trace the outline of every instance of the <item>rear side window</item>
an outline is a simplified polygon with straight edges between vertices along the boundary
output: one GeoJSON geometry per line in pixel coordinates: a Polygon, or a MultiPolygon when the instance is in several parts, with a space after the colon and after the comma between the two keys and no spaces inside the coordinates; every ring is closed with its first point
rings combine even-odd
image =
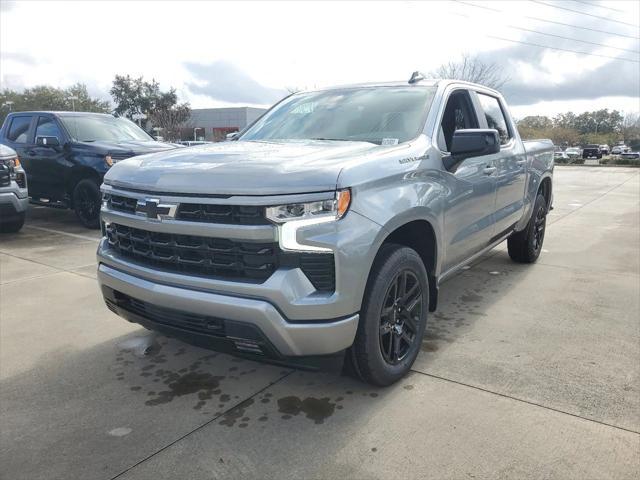
{"type": "Polygon", "coordinates": [[[484,94],[478,93],[478,97],[485,115],[488,126],[488,128],[497,130],[501,140],[501,144],[503,145],[509,142],[511,137],[508,129],[506,120],[498,99],[484,94]]]}
{"type": "Polygon", "coordinates": [[[28,135],[30,125],[32,117],[30,116],[17,116],[12,119],[8,129],[7,138],[9,140],[16,143],[26,143],[28,135]]]}
{"type": "Polygon", "coordinates": [[[57,137],[60,141],[61,137],[59,128],[54,119],[50,117],[39,117],[38,124],[36,130],[36,138],[40,136],[52,136],[57,137]]]}

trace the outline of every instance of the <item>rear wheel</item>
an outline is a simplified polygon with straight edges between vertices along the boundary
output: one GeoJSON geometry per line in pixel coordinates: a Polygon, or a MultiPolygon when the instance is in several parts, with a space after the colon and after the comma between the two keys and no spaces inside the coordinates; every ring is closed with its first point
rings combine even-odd
{"type": "Polygon", "coordinates": [[[78,182],[74,189],[72,194],[74,210],[78,218],[83,225],[88,228],[95,229],[99,227],[99,220],[101,200],[100,191],[98,186],[93,180],[85,179],[78,182]]]}
{"type": "Polygon", "coordinates": [[[426,325],[427,318],[429,289],[427,272],[419,255],[412,249],[398,245],[390,244],[383,246],[374,264],[363,302],[356,338],[350,352],[351,369],[357,373],[365,382],[380,386],[387,386],[401,379],[411,368],[419,352],[426,325]]]}
{"type": "Polygon", "coordinates": [[[9,221],[4,221],[0,222],[0,233],[14,233],[19,231],[23,227],[25,220],[26,216],[26,212],[19,213],[9,221]]]}
{"type": "Polygon", "coordinates": [[[538,194],[536,200],[531,218],[527,226],[523,231],[512,234],[508,239],[508,253],[512,260],[519,263],[531,263],[535,262],[541,253],[546,227],[547,203],[545,198],[542,194],[538,194]]]}

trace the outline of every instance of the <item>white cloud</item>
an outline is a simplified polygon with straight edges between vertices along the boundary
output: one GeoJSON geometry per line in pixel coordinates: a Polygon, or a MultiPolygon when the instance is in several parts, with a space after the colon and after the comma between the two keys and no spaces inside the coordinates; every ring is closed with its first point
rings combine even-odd
{"type": "MultiPolygon", "coordinates": [[[[504,61],[512,67],[519,86],[562,83],[578,76],[585,76],[605,62],[614,69],[619,62],[573,54],[547,51],[539,62],[540,50],[533,46],[514,49],[512,44],[489,37],[494,35],[521,41],[529,38],[525,32],[508,28],[513,25],[603,42],[622,48],[638,49],[638,41],[565,28],[528,20],[524,16],[533,16],[586,26],[593,24],[588,17],[581,18],[529,2],[488,2],[481,5],[501,11],[497,13],[453,2],[184,2],[13,2],[0,16],[0,46],[2,51],[0,76],[3,86],[50,84],[64,86],[80,81],[106,97],[115,73],[158,79],[164,89],[174,85],[183,99],[198,107],[226,105],[228,101],[214,98],[189,85],[215,85],[216,79],[197,78],[187,66],[191,64],[209,65],[227,62],[265,88],[281,90],[288,86],[308,87],[378,80],[406,79],[415,68],[428,71],[464,52],[483,53],[486,57],[504,61]],[[516,57],[504,58],[505,52],[518,52],[516,57]],[[20,62],[19,58],[34,58],[35,62],[20,62]]],[[[629,21],[638,17],[638,2],[608,2],[629,13],[623,14],[601,9],[592,11],[629,21]]],[[[622,26],[599,21],[600,28],[620,32],[629,31],[622,26]]],[[[552,37],[538,39],[538,43],[557,46],[552,37]]],[[[571,49],[593,51],[588,46],[573,43],[571,49]]],[[[593,52],[621,53],[599,47],[593,52]]]]}

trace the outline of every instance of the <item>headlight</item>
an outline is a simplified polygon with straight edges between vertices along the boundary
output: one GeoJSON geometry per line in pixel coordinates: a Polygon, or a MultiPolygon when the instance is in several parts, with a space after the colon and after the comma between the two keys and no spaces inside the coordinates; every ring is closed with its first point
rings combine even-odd
{"type": "Polygon", "coordinates": [[[347,212],[350,206],[351,194],[349,189],[337,191],[334,199],[304,203],[282,205],[267,208],[265,214],[268,219],[278,224],[280,246],[284,250],[322,252],[330,252],[331,248],[300,244],[297,240],[297,232],[300,227],[335,221],[343,217],[347,212]]]}
{"type": "Polygon", "coordinates": [[[338,191],[334,199],[304,203],[281,205],[267,208],[265,214],[267,219],[279,224],[294,221],[312,219],[325,219],[336,220],[342,218],[346,213],[350,204],[350,190],[347,189],[338,191]]]}

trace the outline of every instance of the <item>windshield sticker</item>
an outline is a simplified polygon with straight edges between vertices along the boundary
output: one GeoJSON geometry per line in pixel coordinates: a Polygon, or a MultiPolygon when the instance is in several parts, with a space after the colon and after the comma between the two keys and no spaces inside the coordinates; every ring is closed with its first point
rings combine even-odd
{"type": "Polygon", "coordinates": [[[386,146],[390,146],[397,145],[398,143],[398,139],[396,138],[383,138],[382,141],[381,145],[386,146]]]}

